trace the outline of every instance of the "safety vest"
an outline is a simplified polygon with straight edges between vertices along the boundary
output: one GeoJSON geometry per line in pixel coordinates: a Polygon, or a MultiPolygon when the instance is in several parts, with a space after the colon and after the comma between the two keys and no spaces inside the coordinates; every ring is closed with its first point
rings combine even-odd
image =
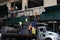
{"type": "Polygon", "coordinates": [[[34,28],[32,28],[32,34],[36,34],[36,29],[34,28]]]}

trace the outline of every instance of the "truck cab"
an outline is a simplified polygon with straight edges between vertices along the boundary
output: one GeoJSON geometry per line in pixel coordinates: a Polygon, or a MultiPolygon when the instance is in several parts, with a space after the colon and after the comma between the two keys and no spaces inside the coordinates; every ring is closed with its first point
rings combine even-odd
{"type": "Polygon", "coordinates": [[[58,33],[53,32],[47,29],[50,29],[48,28],[47,28],[47,24],[43,23],[40,23],[36,26],[38,26],[38,31],[37,29],[38,33],[38,39],[41,40],[60,40],[58,37],[60,37],[58,33]]]}

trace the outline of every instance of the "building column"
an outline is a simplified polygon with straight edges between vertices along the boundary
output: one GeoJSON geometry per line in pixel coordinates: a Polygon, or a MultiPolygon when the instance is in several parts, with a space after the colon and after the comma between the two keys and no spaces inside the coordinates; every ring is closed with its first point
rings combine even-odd
{"type": "Polygon", "coordinates": [[[44,0],[44,7],[52,6],[57,5],[57,0],[44,0]]]}
{"type": "Polygon", "coordinates": [[[25,10],[25,7],[29,8],[28,7],[28,0],[22,0],[22,10],[25,10]]]}
{"type": "Polygon", "coordinates": [[[7,2],[8,9],[11,10],[11,2],[7,2]]]}

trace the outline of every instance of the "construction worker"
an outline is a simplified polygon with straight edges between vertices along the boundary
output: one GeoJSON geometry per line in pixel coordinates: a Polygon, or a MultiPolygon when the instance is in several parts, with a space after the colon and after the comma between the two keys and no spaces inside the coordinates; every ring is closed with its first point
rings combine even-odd
{"type": "Polygon", "coordinates": [[[30,24],[28,29],[31,30],[32,28],[32,24],[30,24]]]}
{"type": "Polygon", "coordinates": [[[32,24],[30,24],[28,28],[29,30],[29,36],[31,34],[32,26],[32,24]]]}
{"type": "Polygon", "coordinates": [[[36,28],[32,26],[34,25],[30,24],[28,29],[31,30],[32,30],[32,34],[36,34],[36,28]]]}

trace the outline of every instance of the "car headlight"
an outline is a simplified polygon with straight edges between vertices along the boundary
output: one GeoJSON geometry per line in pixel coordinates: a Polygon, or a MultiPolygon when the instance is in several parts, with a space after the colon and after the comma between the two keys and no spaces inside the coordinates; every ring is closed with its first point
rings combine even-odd
{"type": "Polygon", "coordinates": [[[0,36],[1,38],[1,33],[0,36]]]}
{"type": "Polygon", "coordinates": [[[57,40],[57,38],[53,38],[53,40],[57,40]]]}

